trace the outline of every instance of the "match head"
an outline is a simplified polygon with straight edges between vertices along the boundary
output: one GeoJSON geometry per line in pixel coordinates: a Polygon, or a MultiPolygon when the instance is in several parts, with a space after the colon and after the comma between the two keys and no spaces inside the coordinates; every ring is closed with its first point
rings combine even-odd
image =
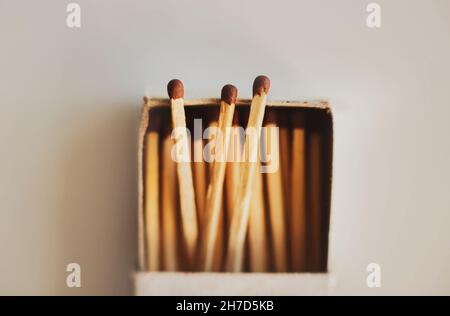
{"type": "Polygon", "coordinates": [[[256,94],[260,95],[264,92],[267,95],[270,87],[270,80],[267,76],[261,75],[257,77],[256,77],[253,84],[253,96],[258,95],[256,94]]]}
{"type": "Polygon", "coordinates": [[[183,98],[184,96],[184,88],[183,84],[180,80],[176,79],[170,80],[167,86],[167,91],[170,99],[176,99],[183,98]]]}
{"type": "Polygon", "coordinates": [[[236,103],[237,93],[237,88],[229,83],[222,88],[221,95],[221,100],[228,104],[234,104],[236,103]]]}

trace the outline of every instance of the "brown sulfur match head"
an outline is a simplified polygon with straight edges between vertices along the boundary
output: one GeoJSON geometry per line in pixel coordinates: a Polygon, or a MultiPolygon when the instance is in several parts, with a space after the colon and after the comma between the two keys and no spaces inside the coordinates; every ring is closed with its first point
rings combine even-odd
{"type": "Polygon", "coordinates": [[[183,84],[180,80],[176,79],[170,80],[167,86],[167,91],[170,99],[176,99],[183,98],[184,96],[184,88],[183,84]]]}
{"type": "Polygon", "coordinates": [[[221,100],[228,104],[234,104],[236,103],[237,93],[237,88],[229,83],[222,88],[221,95],[221,100]]]}
{"type": "Polygon", "coordinates": [[[270,87],[270,80],[267,76],[261,75],[257,77],[256,77],[253,84],[253,96],[258,95],[256,94],[261,95],[263,91],[267,95],[270,87]]]}

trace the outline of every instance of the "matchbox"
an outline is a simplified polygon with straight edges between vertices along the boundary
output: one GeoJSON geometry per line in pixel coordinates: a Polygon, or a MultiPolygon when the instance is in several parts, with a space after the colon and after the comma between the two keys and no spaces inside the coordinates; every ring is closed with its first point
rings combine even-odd
{"type": "MultiPolygon", "coordinates": [[[[275,272],[274,263],[270,263],[266,272],[250,272],[246,265],[241,273],[221,272],[208,273],[199,271],[187,272],[182,270],[174,272],[158,271],[148,271],[147,266],[146,224],[144,206],[146,188],[144,179],[146,166],[145,151],[145,136],[151,123],[157,121],[160,126],[171,126],[169,99],[145,98],[139,131],[138,141],[138,270],[134,276],[136,295],[302,295],[322,295],[331,294],[336,282],[333,277],[330,253],[330,224],[332,184],[333,128],[332,112],[327,101],[298,102],[294,101],[268,101],[266,111],[275,111],[280,121],[276,123],[282,127],[297,114],[301,114],[306,135],[315,134],[320,136],[319,155],[309,157],[306,152],[307,161],[314,160],[312,164],[307,164],[305,170],[305,186],[307,208],[313,204],[320,209],[319,226],[319,235],[315,234],[316,246],[321,250],[315,263],[308,263],[305,269],[291,266],[288,272],[275,272]],[[320,169],[320,179],[314,180],[309,170],[315,167],[320,169]],[[316,192],[309,187],[311,183],[316,186],[316,192]]],[[[187,127],[193,130],[193,119],[215,116],[221,100],[216,99],[202,99],[200,100],[184,100],[187,127]]],[[[244,122],[252,100],[238,99],[236,103],[236,111],[244,122]]],[[[311,245],[307,250],[309,256],[313,250],[311,245]]],[[[306,141],[306,151],[312,142],[306,141]]],[[[160,178],[160,185],[166,179],[160,178]]],[[[290,190],[297,190],[294,185],[290,190]]],[[[291,124],[284,127],[293,128],[291,124]]],[[[307,235],[310,240],[312,235],[307,235]]]]}

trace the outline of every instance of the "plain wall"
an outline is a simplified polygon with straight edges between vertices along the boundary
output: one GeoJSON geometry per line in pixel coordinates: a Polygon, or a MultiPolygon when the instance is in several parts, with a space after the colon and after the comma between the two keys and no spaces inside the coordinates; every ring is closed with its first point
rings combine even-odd
{"type": "Polygon", "coordinates": [[[332,1],[236,1],[159,1],[77,0],[81,7],[81,29],[71,29],[66,26],[66,6],[70,1],[36,1],[0,0],[0,294],[132,294],[131,273],[136,263],[136,135],[143,95],[166,96],[166,82],[175,77],[184,80],[187,98],[217,97],[222,85],[229,82],[238,86],[240,97],[250,97],[253,77],[266,73],[272,80],[271,99],[289,100],[326,98],[332,103],[335,119],[334,174],[331,253],[339,294],[450,294],[450,126],[448,122],[450,115],[450,2],[446,0],[415,0],[377,1],[382,7],[382,28],[372,30],[366,26],[366,6],[370,1],[352,0],[332,1]],[[66,286],[66,264],[78,262],[82,270],[82,289],[71,289],[66,286]],[[366,286],[366,267],[371,261],[381,264],[382,287],[374,290],[366,286]]]}

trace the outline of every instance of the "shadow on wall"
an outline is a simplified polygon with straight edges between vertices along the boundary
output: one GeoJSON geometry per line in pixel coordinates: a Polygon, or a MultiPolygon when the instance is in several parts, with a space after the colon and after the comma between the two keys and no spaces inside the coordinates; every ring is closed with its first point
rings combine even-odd
{"type": "MultiPolygon", "coordinates": [[[[94,109],[75,114],[76,118],[72,118],[71,123],[78,124],[72,137],[65,142],[66,156],[60,173],[62,185],[59,189],[61,241],[60,259],[63,267],[72,262],[81,264],[81,288],[68,288],[64,282],[58,283],[55,289],[59,294],[70,295],[121,295],[133,293],[132,275],[136,262],[136,215],[137,133],[140,109],[137,105],[116,105],[118,106],[97,107],[100,111],[94,109]]],[[[65,280],[69,272],[63,271],[65,280]]]]}

